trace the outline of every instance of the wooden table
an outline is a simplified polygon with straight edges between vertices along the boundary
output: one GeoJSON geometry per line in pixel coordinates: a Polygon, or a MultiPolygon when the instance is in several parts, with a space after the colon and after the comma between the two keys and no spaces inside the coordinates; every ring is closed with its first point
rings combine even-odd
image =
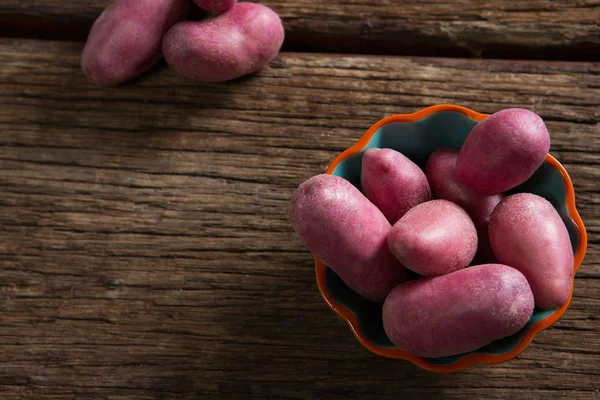
{"type": "Polygon", "coordinates": [[[130,84],[108,90],[88,84],[78,67],[83,38],[107,0],[2,0],[0,8],[0,130],[0,399],[111,399],[600,399],[600,255],[597,244],[600,225],[600,0],[553,1],[480,0],[434,1],[266,1],[282,16],[287,29],[286,51],[257,75],[224,84],[205,85],[184,79],[162,65],[130,84]],[[572,304],[562,320],[544,332],[516,359],[501,365],[472,367],[454,374],[436,375],[405,362],[380,358],[361,348],[344,322],[327,308],[316,289],[312,258],[293,233],[286,216],[288,201],[297,184],[323,171],[334,156],[356,141],[372,123],[389,114],[408,112],[446,101],[489,113],[508,107],[528,107],[543,116],[552,134],[552,153],[567,167],[575,185],[578,207],[589,232],[589,249],[576,279],[572,304]]]}

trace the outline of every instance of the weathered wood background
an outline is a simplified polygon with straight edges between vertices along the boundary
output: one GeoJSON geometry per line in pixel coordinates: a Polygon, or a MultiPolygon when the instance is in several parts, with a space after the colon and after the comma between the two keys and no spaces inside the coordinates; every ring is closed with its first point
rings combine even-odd
{"type": "Polygon", "coordinates": [[[0,4],[0,85],[0,400],[113,399],[456,399],[600,399],[600,257],[597,234],[600,230],[600,84],[599,1],[492,1],[480,6],[474,1],[440,2],[268,2],[284,19],[293,50],[410,54],[404,57],[285,52],[257,75],[220,85],[204,85],[181,78],[162,65],[137,80],[120,88],[102,89],[89,84],[79,70],[80,40],[106,1],[6,0],[0,4]],[[589,250],[577,277],[572,305],[557,325],[541,333],[518,359],[497,366],[477,366],[449,375],[432,374],[403,361],[382,359],[363,350],[343,321],[327,309],[316,288],[312,258],[294,235],[286,218],[288,198],[300,182],[322,171],[339,152],[355,142],[370,125],[381,117],[446,102],[456,103],[487,113],[514,106],[532,108],[546,120],[553,139],[551,152],[565,165],[575,184],[578,207],[589,232],[589,250]],[[550,55],[565,62],[460,58],[485,55],[534,57],[550,55]],[[445,56],[424,58],[417,54],[445,56]]]}

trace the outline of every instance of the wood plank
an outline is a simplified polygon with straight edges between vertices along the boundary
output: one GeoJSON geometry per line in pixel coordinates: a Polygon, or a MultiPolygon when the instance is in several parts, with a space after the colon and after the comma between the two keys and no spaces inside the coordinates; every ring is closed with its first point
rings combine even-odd
{"type": "Polygon", "coordinates": [[[284,54],[256,76],[219,85],[203,85],[182,78],[162,66],[129,85],[106,89],[89,85],[77,67],[81,44],[9,40],[0,40],[0,211],[0,398],[5,399],[267,399],[468,399],[599,399],[600,315],[599,189],[600,115],[600,63],[525,62],[419,58],[284,54]],[[451,101],[486,113],[513,106],[532,108],[545,118],[553,137],[552,152],[563,162],[575,182],[578,206],[590,233],[590,249],[577,278],[573,303],[561,321],[545,332],[516,360],[497,366],[479,366],[451,375],[430,374],[402,361],[379,358],[362,349],[344,322],[327,309],[315,285],[312,258],[293,234],[286,216],[288,199],[298,183],[323,171],[333,157],[356,141],[369,126],[383,116],[451,101]]]}
{"type": "MultiPolygon", "coordinates": [[[[265,4],[277,11],[283,18],[286,30],[285,50],[322,52],[500,58],[585,60],[600,61],[600,0],[533,0],[525,2],[518,0],[492,0],[483,2],[479,0],[405,0],[401,2],[393,0],[341,0],[321,2],[310,0],[264,0],[265,4]]],[[[24,37],[50,39],[84,40],[93,21],[110,0],[82,0],[74,2],[58,0],[4,0],[0,6],[0,36],[24,37]]]]}

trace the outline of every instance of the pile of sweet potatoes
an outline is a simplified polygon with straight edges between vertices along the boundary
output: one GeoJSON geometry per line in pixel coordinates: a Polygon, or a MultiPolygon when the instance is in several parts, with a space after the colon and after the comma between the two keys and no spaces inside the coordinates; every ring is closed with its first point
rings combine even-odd
{"type": "Polygon", "coordinates": [[[383,302],[383,321],[385,332],[396,346],[415,355],[426,357],[441,357],[475,350],[493,341],[518,332],[529,320],[535,306],[544,309],[558,308],[566,302],[570,294],[574,261],[570,240],[566,227],[554,207],[544,198],[531,193],[505,194],[531,177],[544,160],[550,145],[550,137],[543,120],[535,113],[522,109],[507,109],[491,115],[473,128],[461,149],[441,148],[431,154],[423,171],[403,154],[391,149],[370,149],[363,153],[360,190],[341,177],[323,174],[313,177],[300,185],[291,198],[290,217],[294,229],[311,252],[335,272],[353,290],[370,301],[383,302]],[[408,270],[419,275],[419,279],[407,281],[408,270]]]}
{"type": "Polygon", "coordinates": [[[221,82],[237,78],[257,71],[276,56],[284,41],[284,30],[279,16],[268,7],[253,3],[238,3],[234,0],[194,0],[197,6],[213,13],[209,19],[198,21],[185,21],[190,5],[188,0],[116,0],[98,17],[91,30],[83,52],[81,64],[85,75],[94,83],[105,86],[118,85],[138,76],[158,62],[163,56],[171,67],[183,76],[205,82],[221,82]]]}

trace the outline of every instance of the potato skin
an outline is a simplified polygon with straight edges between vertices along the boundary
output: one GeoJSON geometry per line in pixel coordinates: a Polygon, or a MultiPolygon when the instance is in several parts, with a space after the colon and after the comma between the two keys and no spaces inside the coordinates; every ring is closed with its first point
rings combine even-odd
{"type": "Polygon", "coordinates": [[[500,262],[511,266],[522,272],[528,280],[534,294],[536,306],[542,309],[554,309],[560,307],[567,301],[571,288],[574,263],[574,258],[568,232],[559,215],[550,202],[539,196],[529,193],[521,193],[509,196],[498,205],[492,214],[489,226],[490,240],[493,250],[500,262]]]}
{"type": "Polygon", "coordinates": [[[498,194],[513,188],[526,181],[542,163],[550,147],[550,137],[547,129],[543,121],[538,115],[531,111],[523,109],[514,108],[500,111],[491,115],[475,126],[469,134],[460,151],[456,166],[457,176],[478,191],[484,194],[491,195],[498,194]]]}
{"type": "Polygon", "coordinates": [[[485,264],[467,268],[447,275],[407,282],[395,288],[386,299],[383,308],[383,323],[386,334],[397,347],[412,354],[423,357],[443,357],[475,350],[493,341],[516,333],[526,324],[532,314],[534,306],[533,295],[526,279],[519,271],[501,264],[485,264]]]}
{"type": "Polygon", "coordinates": [[[221,82],[234,79],[257,71],[276,56],[284,40],[284,30],[279,16],[269,8],[259,4],[242,2],[235,5],[232,9],[211,19],[200,21],[187,21],[176,24],[167,32],[163,40],[163,53],[168,64],[181,75],[201,82],[221,82]]]}
{"type": "Polygon", "coordinates": [[[392,227],[382,213],[355,187],[351,183],[340,177],[323,174],[314,177],[301,184],[293,194],[290,205],[289,215],[293,228],[303,242],[312,253],[340,276],[343,281],[353,290],[360,295],[374,302],[383,301],[386,295],[397,285],[405,280],[407,271],[394,257],[387,247],[387,235],[392,227]]]}
{"type": "Polygon", "coordinates": [[[223,12],[227,11],[232,8],[236,4],[237,0],[193,0],[196,5],[201,8],[207,11],[212,12],[223,12]]]}
{"type": "Polygon", "coordinates": [[[450,273],[465,267],[471,262],[477,249],[477,235],[476,228],[465,210],[453,203],[446,200],[438,199],[422,203],[408,211],[392,228],[388,237],[388,246],[393,255],[407,268],[423,276],[436,276],[450,273]]]}
{"type": "Polygon", "coordinates": [[[444,199],[455,203],[465,209],[471,217],[476,227],[483,227],[487,228],[491,214],[496,205],[501,201],[504,196],[500,194],[490,196],[479,193],[459,178],[456,172],[456,165],[459,153],[459,150],[454,148],[440,148],[431,154],[427,162],[425,169],[425,174],[430,184],[432,191],[437,198],[444,199]]]}
{"type": "Polygon", "coordinates": [[[91,29],[82,55],[81,64],[82,69],[87,78],[94,83],[104,86],[118,85],[139,75],[151,67],[160,59],[162,38],[166,31],[175,23],[185,18],[189,5],[187,0],[117,0],[107,7],[95,22],[91,29]]]}
{"type": "Polygon", "coordinates": [[[361,178],[361,188],[366,197],[379,208],[391,224],[395,223],[411,208],[423,202],[431,200],[431,191],[425,175],[421,169],[409,159],[399,152],[392,149],[371,148],[364,153],[362,161],[361,178]]]}
{"type": "Polygon", "coordinates": [[[425,168],[425,173],[435,197],[451,201],[465,209],[474,222],[478,235],[478,249],[474,261],[478,264],[498,262],[490,246],[488,231],[489,220],[496,205],[504,198],[504,194],[486,195],[480,193],[457,177],[456,164],[458,158],[459,150],[454,148],[440,148],[430,155],[425,168]]]}

